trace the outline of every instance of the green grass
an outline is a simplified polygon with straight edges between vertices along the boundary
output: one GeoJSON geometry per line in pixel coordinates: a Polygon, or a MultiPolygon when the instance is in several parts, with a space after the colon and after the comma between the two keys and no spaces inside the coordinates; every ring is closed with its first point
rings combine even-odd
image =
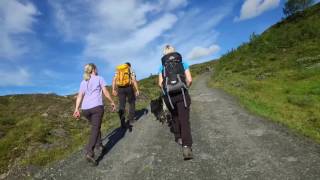
{"type": "Polygon", "coordinates": [[[276,24],[260,35],[252,35],[249,42],[245,43],[235,50],[223,56],[214,67],[215,72],[209,85],[221,88],[238,98],[243,105],[253,112],[285,125],[294,130],[319,142],[320,142],[320,44],[320,20],[320,3],[303,12],[290,17],[276,24]]]}

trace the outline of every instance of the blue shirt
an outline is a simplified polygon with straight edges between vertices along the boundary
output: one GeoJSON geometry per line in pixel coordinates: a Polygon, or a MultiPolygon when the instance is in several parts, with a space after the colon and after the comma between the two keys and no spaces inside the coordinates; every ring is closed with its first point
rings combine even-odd
{"type": "MultiPolygon", "coordinates": [[[[189,64],[185,62],[182,62],[184,70],[188,70],[189,68],[189,64]]],[[[164,68],[162,65],[161,65],[159,69],[159,74],[161,74],[164,68]]]]}

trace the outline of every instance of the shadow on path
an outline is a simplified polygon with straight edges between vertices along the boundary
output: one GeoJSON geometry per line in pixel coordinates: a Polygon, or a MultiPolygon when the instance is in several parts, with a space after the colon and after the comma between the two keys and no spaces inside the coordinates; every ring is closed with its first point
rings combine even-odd
{"type": "MultiPolygon", "coordinates": [[[[128,129],[131,133],[132,129],[132,126],[131,126],[125,129],[120,127],[114,130],[106,136],[103,140],[109,139],[106,145],[104,145],[104,147],[101,153],[97,159],[96,161],[98,165],[100,161],[103,160],[104,156],[108,154],[113,147],[124,137],[128,129]]],[[[144,115],[148,114],[148,109],[144,109],[138,110],[135,112],[135,120],[137,121],[141,119],[144,115]]]]}
{"type": "Polygon", "coordinates": [[[100,155],[97,159],[97,165],[103,159],[105,155],[107,155],[114,146],[124,137],[127,130],[128,129],[126,129],[119,127],[107,135],[103,140],[108,139],[109,139],[106,145],[104,145],[104,147],[100,155]]]}
{"type": "Polygon", "coordinates": [[[141,119],[141,117],[149,113],[148,109],[144,108],[143,109],[137,110],[135,113],[135,120],[137,121],[141,119]]]}

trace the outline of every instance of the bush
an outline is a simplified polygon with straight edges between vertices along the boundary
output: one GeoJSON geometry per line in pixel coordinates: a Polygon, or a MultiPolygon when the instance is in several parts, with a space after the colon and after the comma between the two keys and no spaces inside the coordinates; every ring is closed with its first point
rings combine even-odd
{"type": "Polygon", "coordinates": [[[0,120],[0,125],[5,126],[14,126],[16,123],[17,122],[16,119],[11,118],[7,118],[1,117],[0,120]]]}
{"type": "Polygon", "coordinates": [[[311,96],[305,95],[288,95],[287,98],[288,103],[301,107],[309,107],[314,105],[314,101],[311,96]]]}

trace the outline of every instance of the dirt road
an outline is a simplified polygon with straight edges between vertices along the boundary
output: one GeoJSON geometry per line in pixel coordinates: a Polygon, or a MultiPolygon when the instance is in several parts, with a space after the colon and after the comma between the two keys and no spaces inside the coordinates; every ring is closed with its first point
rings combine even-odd
{"type": "Polygon", "coordinates": [[[182,179],[198,180],[207,179],[280,179],[320,179],[320,146],[303,137],[296,135],[285,128],[249,113],[245,110],[232,98],[219,90],[207,88],[206,81],[208,74],[204,74],[195,82],[193,87],[190,91],[192,98],[192,106],[191,121],[194,144],[194,159],[190,161],[183,161],[180,147],[175,143],[174,139],[167,126],[160,124],[150,113],[144,116],[134,124],[133,132],[127,132],[117,129],[105,139],[106,149],[97,167],[90,167],[83,158],[82,152],[78,152],[67,159],[57,163],[35,175],[33,179],[84,179],[137,180],[152,179],[157,180],[182,179]]]}

